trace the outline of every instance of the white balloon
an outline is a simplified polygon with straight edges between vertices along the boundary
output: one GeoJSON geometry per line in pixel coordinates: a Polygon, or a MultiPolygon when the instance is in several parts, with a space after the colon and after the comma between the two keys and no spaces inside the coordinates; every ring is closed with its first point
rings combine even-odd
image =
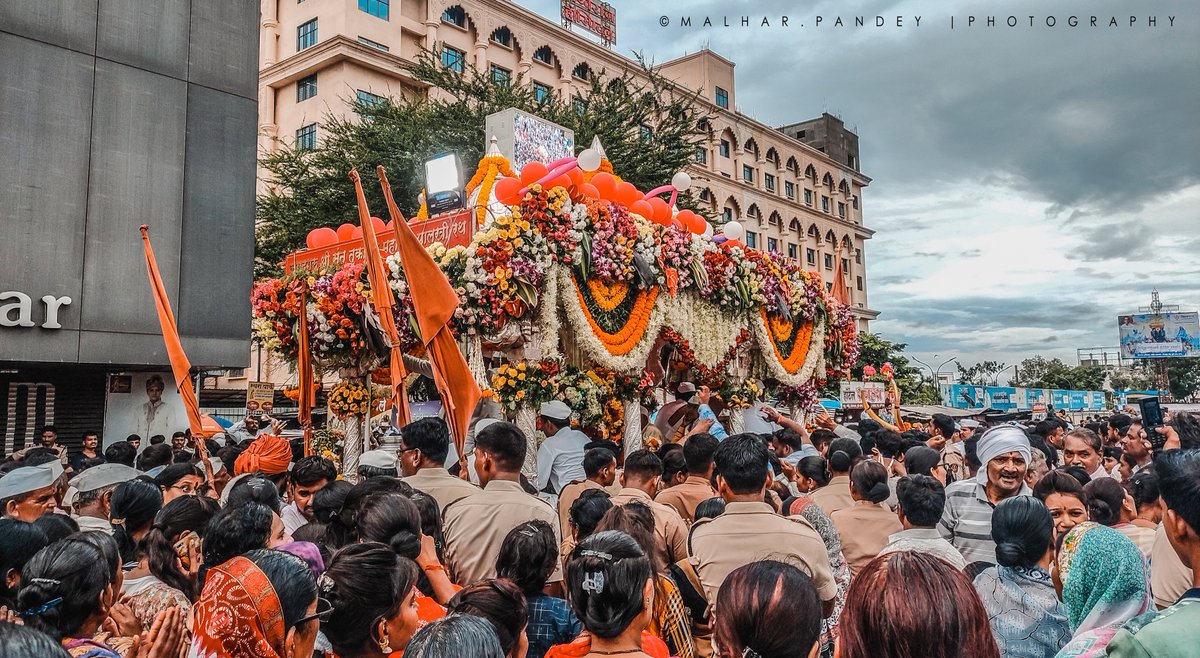
{"type": "Polygon", "coordinates": [[[424,205],[425,203],[425,195],[424,191],[423,191],[419,193],[418,198],[419,205],[424,205]]]}
{"type": "Polygon", "coordinates": [[[708,238],[712,238],[714,234],[714,229],[710,222],[709,224],[706,220],[705,224],[706,228],[701,237],[708,238]]]}
{"type": "Polygon", "coordinates": [[[671,178],[671,185],[680,192],[684,192],[690,188],[692,182],[689,174],[684,171],[679,171],[671,178]]]}
{"type": "Polygon", "coordinates": [[[592,149],[584,149],[577,157],[577,163],[580,169],[587,172],[593,172],[599,169],[601,165],[601,157],[599,153],[592,149]]]}
{"type": "Polygon", "coordinates": [[[741,240],[745,234],[745,230],[742,224],[736,221],[730,221],[723,226],[723,234],[731,240],[741,240]]]}

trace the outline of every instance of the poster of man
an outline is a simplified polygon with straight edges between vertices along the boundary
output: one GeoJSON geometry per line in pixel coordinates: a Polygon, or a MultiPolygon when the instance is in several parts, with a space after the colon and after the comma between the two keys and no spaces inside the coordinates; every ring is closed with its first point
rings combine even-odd
{"type": "Polygon", "coordinates": [[[1119,337],[1122,356],[1128,358],[1157,358],[1190,357],[1200,355],[1200,314],[1193,312],[1165,312],[1160,314],[1136,314],[1119,316],[1119,337]]]}
{"type": "Polygon", "coordinates": [[[171,373],[139,372],[121,376],[130,378],[130,385],[128,389],[121,387],[109,387],[104,435],[106,443],[122,439],[130,434],[138,434],[143,440],[143,445],[149,445],[151,436],[161,435],[169,438],[174,432],[187,429],[188,421],[182,400],[178,393],[171,373]],[[114,392],[125,389],[129,392],[114,392]]]}

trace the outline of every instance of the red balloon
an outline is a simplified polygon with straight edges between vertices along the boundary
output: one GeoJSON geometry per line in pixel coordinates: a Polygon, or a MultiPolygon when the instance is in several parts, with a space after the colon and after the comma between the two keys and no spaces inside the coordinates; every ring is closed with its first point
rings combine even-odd
{"type": "Polygon", "coordinates": [[[576,167],[569,170],[566,174],[570,180],[572,185],[579,186],[585,183],[583,173],[578,167],[576,167]]]}
{"type": "Polygon", "coordinates": [[[520,177],[521,181],[526,185],[532,185],[549,173],[545,164],[535,161],[525,165],[521,172],[520,177]]]}
{"type": "Polygon", "coordinates": [[[514,178],[503,178],[497,180],[493,188],[497,200],[506,205],[517,205],[520,201],[519,193],[523,186],[522,182],[518,179],[514,178]]]}
{"type": "Polygon", "coordinates": [[[344,223],[338,227],[336,231],[336,236],[338,241],[344,241],[352,239],[352,234],[355,227],[353,224],[348,223],[344,223]]]}
{"type": "Polygon", "coordinates": [[[372,217],[371,219],[374,230],[377,235],[383,232],[386,228],[386,224],[381,218],[377,217],[372,217]]]}
{"type": "Polygon", "coordinates": [[[617,186],[617,182],[614,176],[606,172],[601,172],[596,174],[591,178],[590,183],[597,191],[597,198],[613,200],[613,195],[617,186]]]}
{"type": "Polygon", "coordinates": [[[648,202],[652,209],[655,220],[661,222],[668,220],[671,216],[671,207],[666,201],[658,196],[649,198],[648,202]]]}
{"type": "Polygon", "coordinates": [[[361,239],[363,235],[363,231],[361,226],[354,226],[352,234],[352,239],[361,239]]]}
{"type": "Polygon", "coordinates": [[[384,229],[385,233],[390,234],[393,232],[394,226],[394,221],[389,221],[385,223],[384,229]]]}
{"type": "Polygon", "coordinates": [[[334,229],[327,227],[320,227],[309,232],[306,238],[306,243],[309,248],[313,249],[335,244],[338,240],[338,235],[334,229]]]}
{"type": "Polygon", "coordinates": [[[618,184],[614,193],[614,200],[627,207],[639,200],[641,200],[643,195],[639,192],[634,184],[625,181],[618,184]]]}
{"type": "Polygon", "coordinates": [[[650,203],[644,200],[639,200],[632,203],[629,207],[630,214],[631,213],[639,215],[646,219],[650,220],[654,220],[654,213],[653,208],[650,203]]]}
{"type": "Polygon", "coordinates": [[[693,213],[685,226],[692,232],[698,235],[700,235],[704,233],[707,227],[706,220],[701,216],[693,213]]]}
{"type": "Polygon", "coordinates": [[[585,183],[577,187],[581,196],[594,199],[600,199],[600,193],[596,186],[590,183],[585,183]]]}

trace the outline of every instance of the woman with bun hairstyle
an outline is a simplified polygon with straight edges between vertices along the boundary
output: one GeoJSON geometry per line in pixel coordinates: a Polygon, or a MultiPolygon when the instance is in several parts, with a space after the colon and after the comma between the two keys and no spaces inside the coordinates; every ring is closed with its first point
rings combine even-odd
{"type": "Polygon", "coordinates": [[[144,627],[148,628],[159,612],[169,607],[178,607],[185,616],[190,612],[191,602],[198,598],[197,578],[202,562],[202,539],[207,523],[218,511],[218,501],[207,497],[187,495],[177,497],[162,508],[155,517],[150,529],[138,544],[138,561],[135,567],[126,571],[122,586],[122,591],[125,601],[144,627]]]}
{"type": "Polygon", "coordinates": [[[1163,519],[1164,509],[1158,485],[1158,478],[1152,469],[1143,469],[1121,483],[1133,501],[1136,512],[1135,516],[1127,523],[1118,524],[1114,528],[1133,541],[1148,559],[1152,549],[1157,528],[1163,519]]]}
{"type": "Polygon", "coordinates": [[[339,658],[385,658],[393,652],[403,651],[420,624],[415,608],[415,597],[420,594],[415,585],[420,571],[413,562],[399,556],[385,545],[373,541],[349,545],[335,554],[327,570],[318,583],[320,597],[329,601],[332,611],[320,627],[339,658]]]}
{"type": "Polygon", "coordinates": [[[1054,558],[1054,522],[1045,504],[1031,496],[1016,496],[1000,503],[993,512],[991,534],[995,542],[998,565],[986,568],[975,578],[974,585],[987,610],[989,623],[1004,658],[1053,658],[1072,637],[1066,609],[1058,599],[1049,571],[1054,558]]]}
{"type": "Polygon", "coordinates": [[[833,512],[830,516],[840,535],[843,553],[853,575],[857,573],[887,545],[889,536],[904,529],[898,518],[884,503],[890,495],[888,483],[888,469],[878,462],[868,460],[859,462],[853,469],[850,479],[851,495],[855,502],[853,506],[833,512]]]}
{"type": "Polygon", "coordinates": [[[851,439],[839,438],[831,442],[828,449],[827,462],[831,476],[827,484],[811,492],[812,499],[828,514],[854,506],[854,500],[850,492],[850,473],[855,464],[863,459],[863,451],[858,442],[851,439]]]}
{"type": "Polygon", "coordinates": [[[438,559],[434,539],[422,532],[421,516],[418,506],[402,494],[384,493],[370,496],[363,500],[355,518],[356,533],[360,542],[377,542],[390,547],[398,556],[414,562],[421,568],[417,580],[418,595],[417,602],[422,620],[427,622],[445,615],[444,605],[454,596],[457,589],[450,580],[444,567],[438,559]]]}

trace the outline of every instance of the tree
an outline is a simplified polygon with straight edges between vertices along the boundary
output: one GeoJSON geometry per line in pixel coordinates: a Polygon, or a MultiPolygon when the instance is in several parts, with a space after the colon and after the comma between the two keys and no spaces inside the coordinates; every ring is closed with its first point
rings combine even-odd
{"type": "Polygon", "coordinates": [[[995,385],[998,381],[998,376],[1009,367],[1003,363],[989,360],[978,363],[966,368],[958,363],[959,378],[962,383],[981,386],[995,385]]]}
{"type": "MultiPolygon", "coordinates": [[[[602,73],[592,76],[583,92],[568,100],[553,92],[540,98],[520,75],[510,84],[496,84],[488,75],[468,66],[462,74],[442,66],[439,52],[426,51],[410,68],[411,77],[444,93],[439,99],[416,93],[383,100],[354,101],[355,117],[345,119],[329,116],[320,123],[318,147],[310,150],[287,144],[260,160],[272,187],[257,199],[256,276],[276,275],[284,255],[304,244],[306,233],[315,228],[356,222],[355,194],[346,174],[353,166],[370,173],[380,163],[386,168],[401,210],[410,217],[417,212],[425,159],[446,152],[457,152],[468,169],[483,156],[486,143],[485,116],[512,107],[573,129],[577,146],[587,146],[597,135],[620,176],[645,191],[662,184],[689,163],[702,137],[701,122],[707,117],[697,99],[700,92],[681,89],[642,61],[643,71],[608,78],[602,73]]],[[[378,215],[385,207],[378,185],[364,185],[369,206],[378,215]]],[[[689,194],[683,194],[677,204],[682,208],[696,208],[689,194]]]]}
{"type": "Polygon", "coordinates": [[[1200,394],[1200,358],[1176,358],[1167,360],[1168,364],[1169,389],[1173,400],[1189,399],[1200,394]]]}
{"type": "Polygon", "coordinates": [[[941,397],[937,385],[923,377],[919,368],[915,367],[903,353],[908,344],[891,342],[879,335],[865,332],[859,334],[861,353],[857,364],[851,371],[852,379],[863,380],[863,368],[868,365],[878,369],[885,363],[891,363],[895,370],[895,379],[901,394],[901,402],[907,404],[941,404],[941,397]]]}

